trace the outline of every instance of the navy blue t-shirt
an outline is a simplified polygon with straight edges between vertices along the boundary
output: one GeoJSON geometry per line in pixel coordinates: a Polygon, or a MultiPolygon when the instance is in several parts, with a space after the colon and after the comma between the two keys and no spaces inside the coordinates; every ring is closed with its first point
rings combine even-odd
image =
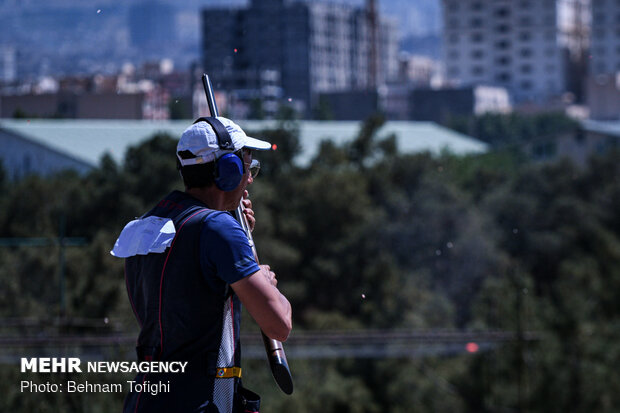
{"type": "Polygon", "coordinates": [[[206,216],[201,234],[200,246],[201,250],[200,259],[200,264],[208,282],[212,283],[211,277],[217,276],[229,285],[255,273],[260,269],[254,258],[253,252],[247,237],[239,223],[228,212],[216,211],[206,216]]]}

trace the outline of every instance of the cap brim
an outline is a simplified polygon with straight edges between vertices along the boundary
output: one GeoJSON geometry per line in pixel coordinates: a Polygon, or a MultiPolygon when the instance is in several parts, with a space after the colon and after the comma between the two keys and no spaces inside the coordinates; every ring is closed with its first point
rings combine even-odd
{"type": "Polygon", "coordinates": [[[258,150],[270,150],[272,146],[271,143],[254,138],[248,136],[247,138],[246,136],[246,141],[244,147],[245,147],[258,150]]]}

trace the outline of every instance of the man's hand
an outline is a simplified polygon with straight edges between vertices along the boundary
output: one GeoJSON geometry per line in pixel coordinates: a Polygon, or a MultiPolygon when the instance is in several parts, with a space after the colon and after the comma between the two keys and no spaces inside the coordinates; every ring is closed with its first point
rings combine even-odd
{"type": "Polygon", "coordinates": [[[285,341],[290,333],[292,326],[292,315],[290,303],[279,291],[276,286],[277,282],[274,272],[271,270],[269,265],[260,265],[260,270],[250,276],[244,278],[230,285],[231,286],[245,307],[261,328],[268,337],[280,341],[285,341]]]}
{"type": "Polygon", "coordinates": [[[253,231],[255,226],[256,221],[254,216],[254,212],[252,209],[252,203],[250,199],[248,198],[249,194],[247,190],[245,190],[243,196],[242,203],[244,207],[244,215],[245,215],[249,225],[250,231],[253,231]]]}
{"type": "Polygon", "coordinates": [[[275,287],[277,286],[277,280],[274,272],[272,271],[271,270],[269,265],[259,265],[262,271],[261,272],[268,282],[275,287]]]}

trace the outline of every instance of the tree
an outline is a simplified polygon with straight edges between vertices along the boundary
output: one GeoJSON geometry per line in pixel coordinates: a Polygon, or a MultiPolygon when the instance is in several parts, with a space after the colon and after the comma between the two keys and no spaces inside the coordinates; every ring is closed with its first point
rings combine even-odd
{"type": "MultiPolygon", "coordinates": [[[[261,260],[276,269],[282,290],[292,300],[295,329],[439,329],[498,330],[515,334],[514,340],[480,348],[479,353],[395,359],[290,360],[298,389],[291,399],[278,393],[262,360],[248,363],[243,382],[263,395],[265,411],[443,411],[613,411],[620,402],[620,375],[615,367],[620,361],[617,331],[620,317],[620,153],[594,158],[584,170],[566,162],[533,166],[511,150],[464,157],[398,153],[394,136],[380,136],[382,120],[374,117],[363,124],[356,139],[342,145],[326,140],[307,167],[294,163],[301,144],[295,122],[285,122],[277,128],[248,134],[263,137],[277,145],[277,150],[259,154],[264,170],[250,189],[258,224],[254,234],[261,260]]],[[[108,156],[86,177],[67,172],[46,178],[31,176],[5,186],[0,193],[0,228],[3,237],[57,237],[60,216],[65,214],[67,236],[86,237],[87,246],[67,250],[67,299],[69,316],[99,320],[109,316],[123,331],[135,333],[136,325],[126,297],[121,262],[108,253],[123,225],[181,182],[174,164],[175,140],[160,135],[129,150],[125,163],[119,166],[108,156]]],[[[50,317],[58,304],[58,248],[48,246],[0,248],[0,312],[3,317],[50,317]]],[[[15,374],[9,368],[0,371],[1,410],[39,410],[86,411],[89,402],[108,410],[123,403],[120,395],[48,396],[39,399],[22,397],[14,390],[15,374]]],[[[509,130],[513,137],[526,130],[555,131],[554,119],[519,126],[520,118],[492,118],[487,130],[509,130]]],[[[107,349],[120,359],[127,356],[107,349]]]]}

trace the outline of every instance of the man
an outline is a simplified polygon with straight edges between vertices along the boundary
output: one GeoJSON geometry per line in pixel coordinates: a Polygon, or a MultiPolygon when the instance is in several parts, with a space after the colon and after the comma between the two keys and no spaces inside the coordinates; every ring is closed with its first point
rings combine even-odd
{"type": "MultiPolygon", "coordinates": [[[[127,288],[132,307],[141,329],[137,345],[139,361],[188,361],[185,373],[154,373],[138,374],[135,383],[169,384],[168,390],[154,395],[148,392],[131,391],[125,401],[124,412],[215,412],[258,411],[259,397],[242,388],[239,347],[240,307],[241,302],[268,337],[284,342],[291,330],[291,307],[288,301],[278,290],[276,277],[268,265],[258,265],[247,237],[239,223],[227,211],[236,209],[255,177],[251,171],[258,161],[252,160],[253,150],[270,150],[270,143],[248,137],[238,125],[224,117],[199,119],[182,134],[177,147],[177,165],[185,185],[185,192],[174,191],[163,199],[150,211],[124,228],[112,251],[113,255],[126,258],[125,269],[127,288]]],[[[255,220],[249,199],[243,199],[245,217],[253,230],[255,220]]]]}

